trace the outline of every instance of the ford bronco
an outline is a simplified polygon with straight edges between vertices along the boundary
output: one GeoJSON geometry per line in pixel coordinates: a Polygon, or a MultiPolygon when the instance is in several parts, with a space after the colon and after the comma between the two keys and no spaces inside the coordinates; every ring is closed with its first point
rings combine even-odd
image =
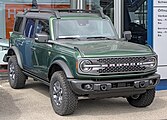
{"type": "Polygon", "coordinates": [[[21,12],[17,14],[14,27],[14,30],[10,38],[10,48],[4,58],[4,61],[8,62],[9,78],[9,83],[12,88],[17,89],[25,87],[26,79],[31,76],[33,79],[41,81],[50,87],[50,96],[52,105],[55,112],[60,115],[68,115],[73,113],[77,107],[78,97],[82,96],[95,99],[98,98],[121,97],[126,98],[130,105],[137,107],[144,107],[148,106],[153,102],[155,95],[155,86],[159,83],[160,75],[156,74],[157,68],[157,54],[147,45],[141,45],[129,42],[124,39],[119,39],[111,20],[100,11],[65,9],[67,10],[47,9],[49,10],[39,9],[32,9],[25,12],[21,12]]]}

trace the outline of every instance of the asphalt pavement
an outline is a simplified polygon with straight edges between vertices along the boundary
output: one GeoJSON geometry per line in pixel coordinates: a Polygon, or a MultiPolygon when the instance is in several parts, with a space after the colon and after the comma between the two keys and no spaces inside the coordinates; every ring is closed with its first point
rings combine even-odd
{"type": "Polygon", "coordinates": [[[78,105],[78,107],[73,115],[65,116],[63,117],[56,114],[53,110],[50,102],[49,91],[49,87],[39,82],[31,80],[28,80],[28,81],[25,88],[23,89],[15,90],[11,88],[10,88],[9,84],[7,80],[0,80],[0,120],[162,120],[167,119],[167,91],[157,91],[155,99],[153,103],[149,107],[143,108],[136,108],[129,105],[125,98],[116,98],[96,100],[80,99],[78,105]]]}

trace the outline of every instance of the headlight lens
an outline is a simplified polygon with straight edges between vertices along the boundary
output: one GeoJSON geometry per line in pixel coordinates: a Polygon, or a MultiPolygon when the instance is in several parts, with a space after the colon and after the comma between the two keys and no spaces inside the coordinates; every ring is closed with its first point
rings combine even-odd
{"type": "Polygon", "coordinates": [[[147,59],[143,62],[143,66],[145,66],[147,68],[155,68],[157,65],[157,58],[155,57],[151,57],[147,59]]]}
{"type": "Polygon", "coordinates": [[[86,72],[86,73],[91,71],[92,69],[93,68],[88,66],[93,64],[92,63],[90,60],[83,60],[82,62],[81,60],[80,66],[79,64],[80,69],[82,72],[86,72]]]}

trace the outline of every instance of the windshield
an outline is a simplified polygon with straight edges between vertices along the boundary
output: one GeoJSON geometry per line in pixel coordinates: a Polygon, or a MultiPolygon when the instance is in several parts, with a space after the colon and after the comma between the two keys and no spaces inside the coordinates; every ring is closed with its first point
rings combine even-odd
{"type": "Polygon", "coordinates": [[[55,38],[66,38],[70,37],[77,38],[85,38],[102,37],[106,37],[114,39],[118,38],[117,37],[117,35],[113,26],[110,22],[109,20],[103,19],[95,19],[91,20],[85,19],[81,19],[77,20],[59,20],[57,27],[57,37],[55,38]]]}

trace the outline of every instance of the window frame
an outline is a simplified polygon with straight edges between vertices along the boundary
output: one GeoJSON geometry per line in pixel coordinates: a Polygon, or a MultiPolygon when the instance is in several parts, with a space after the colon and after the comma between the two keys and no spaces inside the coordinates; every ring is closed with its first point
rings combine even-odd
{"type": "Polygon", "coordinates": [[[19,34],[23,34],[23,30],[25,25],[25,17],[22,15],[18,15],[20,16],[16,16],[14,23],[13,32],[19,34]],[[23,18],[21,28],[20,26],[20,31],[15,31],[15,29],[17,18],[23,18]]]}
{"type": "Polygon", "coordinates": [[[37,23],[37,19],[32,17],[25,17],[24,25],[22,34],[23,34],[24,37],[31,39],[35,39],[35,31],[37,23]],[[35,21],[34,29],[32,37],[27,37],[24,33],[26,25],[28,19],[34,19],[35,21]]]}

